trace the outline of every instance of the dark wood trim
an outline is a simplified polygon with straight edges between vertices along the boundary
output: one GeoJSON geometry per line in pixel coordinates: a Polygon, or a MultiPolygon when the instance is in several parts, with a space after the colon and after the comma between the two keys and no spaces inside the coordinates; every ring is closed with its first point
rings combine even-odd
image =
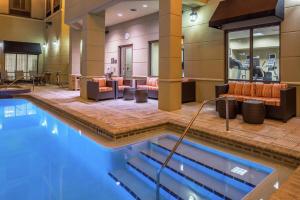
{"type": "Polygon", "coordinates": [[[253,62],[254,64],[253,55],[253,28],[251,28],[250,31],[250,44],[249,49],[250,47],[249,51],[250,55],[249,54],[250,58],[249,60],[250,60],[249,70],[250,74],[249,72],[249,79],[251,83],[253,80],[253,62]]]}
{"type": "Polygon", "coordinates": [[[228,59],[229,54],[228,52],[229,48],[227,47],[229,47],[228,42],[228,32],[226,29],[225,33],[224,42],[225,46],[224,44],[225,48],[225,56],[224,61],[225,65],[224,72],[224,77],[225,83],[228,83],[228,59]]]}
{"type": "Polygon", "coordinates": [[[159,44],[159,40],[151,40],[153,41],[148,41],[149,48],[148,53],[148,76],[153,77],[159,77],[157,76],[153,76],[151,70],[151,66],[152,62],[151,64],[152,50],[152,44],[158,42],[159,44]]]}

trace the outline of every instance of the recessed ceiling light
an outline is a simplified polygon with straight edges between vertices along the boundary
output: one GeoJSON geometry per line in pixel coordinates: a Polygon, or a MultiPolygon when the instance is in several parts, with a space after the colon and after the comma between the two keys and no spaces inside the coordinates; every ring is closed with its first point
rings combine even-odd
{"type": "Polygon", "coordinates": [[[255,36],[263,36],[265,34],[258,32],[253,34],[255,36]]]}
{"type": "Polygon", "coordinates": [[[147,4],[143,4],[143,7],[146,8],[149,6],[147,4]]]}
{"type": "Polygon", "coordinates": [[[124,15],[122,13],[118,13],[117,16],[122,17],[124,15]]]}

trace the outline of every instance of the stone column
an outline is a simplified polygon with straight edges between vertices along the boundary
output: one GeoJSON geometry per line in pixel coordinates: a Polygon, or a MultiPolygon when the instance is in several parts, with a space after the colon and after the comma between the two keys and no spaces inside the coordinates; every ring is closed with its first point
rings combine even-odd
{"type": "Polygon", "coordinates": [[[80,60],[81,54],[80,50],[81,36],[81,30],[77,30],[73,28],[70,28],[70,37],[69,35],[70,40],[69,53],[70,51],[69,58],[70,59],[69,62],[70,63],[69,70],[69,75],[74,74],[80,74],[80,65],[81,61],[80,60]]]}
{"type": "Polygon", "coordinates": [[[104,59],[105,37],[105,12],[99,13],[101,14],[93,15],[89,14],[83,17],[82,40],[82,50],[81,65],[80,70],[82,77],[80,87],[80,93],[81,97],[87,99],[86,84],[88,78],[95,77],[104,76],[104,59]]]}
{"type": "Polygon", "coordinates": [[[177,110],[181,108],[181,81],[182,77],[181,56],[182,23],[182,0],[160,0],[159,3],[159,48],[160,46],[159,55],[159,109],[169,111],[177,110]]]}

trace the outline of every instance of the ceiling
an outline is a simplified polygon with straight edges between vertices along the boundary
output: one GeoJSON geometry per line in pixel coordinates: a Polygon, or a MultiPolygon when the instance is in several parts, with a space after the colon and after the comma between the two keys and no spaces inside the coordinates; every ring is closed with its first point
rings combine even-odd
{"type": "Polygon", "coordinates": [[[121,2],[107,9],[106,10],[105,26],[110,26],[124,22],[137,18],[151,14],[159,11],[159,1],[157,0],[145,0],[143,1],[127,1],[121,2]],[[135,9],[135,11],[131,11],[131,9],[135,9]]]}

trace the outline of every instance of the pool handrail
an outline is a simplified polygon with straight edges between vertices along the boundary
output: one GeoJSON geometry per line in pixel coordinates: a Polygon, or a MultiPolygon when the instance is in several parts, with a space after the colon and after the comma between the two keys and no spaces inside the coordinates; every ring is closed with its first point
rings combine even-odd
{"type": "MultiPolygon", "coordinates": [[[[20,77],[16,79],[12,82],[6,86],[6,90],[9,90],[7,89],[14,85],[17,81],[25,79],[23,78],[25,77],[20,77]]],[[[35,83],[34,81],[34,77],[32,76],[33,77],[32,80],[32,91],[34,91],[34,87],[35,83]]]]}
{"type": "Polygon", "coordinates": [[[184,138],[187,134],[189,130],[200,113],[205,105],[211,102],[215,102],[219,100],[225,100],[226,108],[226,131],[229,131],[229,111],[228,113],[229,108],[228,97],[220,97],[210,100],[206,100],[201,103],[200,107],[197,112],[190,121],[186,127],[184,131],[179,138],[169,154],[164,162],[158,170],[156,176],[156,200],[159,200],[160,198],[160,191],[159,193],[160,187],[160,176],[163,170],[168,164],[174,154],[179,146],[182,142],[184,138]]]}

